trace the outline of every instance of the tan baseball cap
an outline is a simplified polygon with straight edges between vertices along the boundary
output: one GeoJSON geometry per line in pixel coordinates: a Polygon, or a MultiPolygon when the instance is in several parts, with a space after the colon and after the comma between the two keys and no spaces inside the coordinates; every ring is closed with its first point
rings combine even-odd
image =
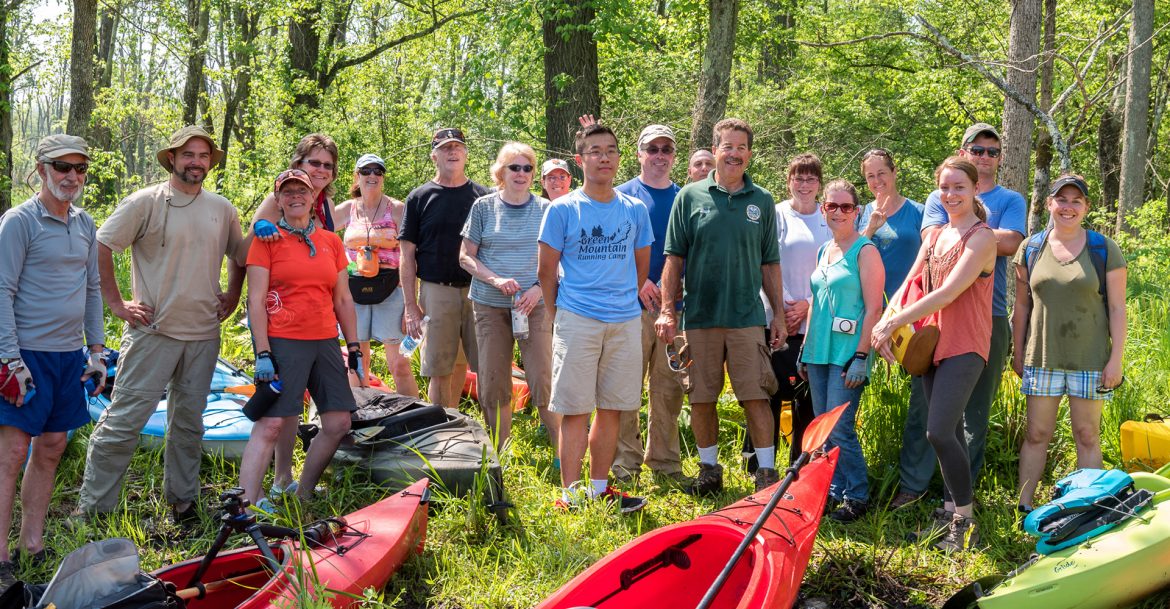
{"type": "Polygon", "coordinates": [[[658,138],[668,138],[672,143],[676,141],[673,131],[669,126],[658,124],[653,124],[646,127],[642,130],[637,142],[639,150],[651,141],[658,138]]]}
{"type": "Polygon", "coordinates": [[[35,158],[39,161],[48,161],[55,160],[70,154],[79,154],[90,160],[87,143],[82,137],[63,134],[54,134],[44,137],[39,141],[35,150],[35,158]]]}
{"type": "Polygon", "coordinates": [[[966,146],[972,142],[975,138],[982,134],[987,134],[993,137],[997,140],[1002,140],[998,130],[993,126],[987,123],[976,123],[967,128],[964,133],[961,146],[966,146]]]}
{"type": "Polygon", "coordinates": [[[224,157],[224,152],[218,148],[213,138],[201,127],[194,125],[190,125],[181,128],[172,135],[168,147],[158,150],[156,157],[161,166],[169,172],[174,172],[173,166],[166,154],[184,146],[191,139],[197,137],[205,140],[210,144],[212,158],[211,167],[218,165],[224,157]]]}
{"type": "Polygon", "coordinates": [[[308,174],[302,170],[298,169],[289,169],[281,172],[276,178],[274,182],[274,193],[278,193],[285,184],[289,182],[300,182],[312,190],[313,186],[312,181],[308,174]]]}

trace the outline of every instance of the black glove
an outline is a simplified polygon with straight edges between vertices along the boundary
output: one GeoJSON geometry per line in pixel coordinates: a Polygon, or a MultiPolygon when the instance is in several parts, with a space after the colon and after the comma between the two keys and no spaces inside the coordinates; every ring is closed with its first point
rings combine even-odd
{"type": "Polygon", "coordinates": [[[362,363],[362,355],[360,349],[351,349],[348,353],[347,363],[349,370],[355,373],[358,377],[360,379],[364,378],[364,369],[362,363]]]}

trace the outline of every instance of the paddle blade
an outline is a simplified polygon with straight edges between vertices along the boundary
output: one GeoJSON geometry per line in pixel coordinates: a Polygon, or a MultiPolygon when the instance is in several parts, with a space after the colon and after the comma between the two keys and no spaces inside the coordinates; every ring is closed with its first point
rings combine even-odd
{"type": "Polygon", "coordinates": [[[848,403],[845,403],[818,416],[812,420],[804,431],[801,449],[805,452],[811,452],[818,449],[826,442],[848,403]]]}
{"type": "Polygon", "coordinates": [[[1003,576],[995,575],[991,575],[980,579],[959,590],[943,605],[942,609],[974,609],[978,606],[977,601],[981,598],[989,591],[1005,579],[1003,576]]]}

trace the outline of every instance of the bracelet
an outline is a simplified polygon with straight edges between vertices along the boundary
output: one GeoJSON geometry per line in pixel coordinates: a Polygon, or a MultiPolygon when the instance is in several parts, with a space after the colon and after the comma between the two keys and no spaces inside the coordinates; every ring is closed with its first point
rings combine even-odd
{"type": "Polygon", "coordinates": [[[347,344],[347,350],[351,353],[356,352],[360,350],[360,345],[356,344],[347,344]]]}
{"type": "Polygon", "coordinates": [[[256,359],[267,358],[271,359],[272,355],[269,350],[265,350],[257,353],[256,355],[256,359]]]}
{"type": "Polygon", "coordinates": [[[868,359],[868,352],[855,352],[854,357],[858,359],[862,359],[863,360],[868,359]]]}

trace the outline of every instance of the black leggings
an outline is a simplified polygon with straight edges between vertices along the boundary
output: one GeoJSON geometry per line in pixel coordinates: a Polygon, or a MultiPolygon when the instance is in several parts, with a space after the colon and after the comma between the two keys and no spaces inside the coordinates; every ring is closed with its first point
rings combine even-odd
{"type": "MultiPolygon", "coordinates": [[[[793,402],[792,415],[792,435],[790,441],[790,464],[800,456],[803,432],[814,417],[811,397],[807,382],[802,380],[797,373],[797,358],[803,343],[804,335],[788,336],[787,343],[789,349],[771,353],[771,366],[778,381],[779,389],[770,397],[770,407],[774,424],[773,439],[778,440],[780,433],[780,413],[783,401],[793,402]]],[[[758,466],[754,453],[754,447],[749,434],[745,434],[743,449],[749,473],[754,473],[758,466]]]]}
{"type": "Polygon", "coordinates": [[[965,506],[973,503],[973,482],[971,477],[963,415],[970,396],[987,362],[977,353],[966,353],[942,360],[937,367],[931,368],[923,377],[925,397],[928,405],[927,426],[926,436],[937,455],[945,486],[944,499],[950,500],[957,506],[965,506]]]}

